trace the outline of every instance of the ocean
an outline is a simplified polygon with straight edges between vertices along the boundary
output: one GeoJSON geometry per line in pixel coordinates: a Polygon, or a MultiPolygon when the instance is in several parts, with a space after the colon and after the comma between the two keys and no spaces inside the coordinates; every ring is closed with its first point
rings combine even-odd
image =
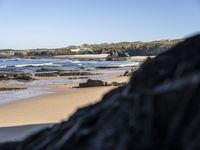
{"type": "Polygon", "coordinates": [[[123,61],[107,61],[101,60],[97,61],[91,60],[88,61],[75,59],[24,59],[15,58],[11,59],[0,59],[0,70],[3,71],[15,70],[16,71],[30,72],[31,73],[36,71],[37,69],[45,67],[56,69],[62,69],[75,70],[84,68],[85,69],[94,69],[97,67],[128,67],[135,66],[139,65],[139,62],[123,61]]]}
{"type": "MultiPolygon", "coordinates": [[[[127,69],[133,66],[137,66],[140,65],[140,62],[122,61],[110,61],[99,60],[97,61],[93,60],[89,60],[67,59],[24,59],[14,58],[10,58],[8,59],[0,59],[0,72],[5,72],[9,71],[16,72],[25,72],[34,74],[36,71],[42,68],[56,69],[73,70],[91,70],[98,71],[96,72],[101,74],[100,75],[90,76],[91,79],[103,79],[107,77],[117,73],[120,74],[124,73],[127,69]],[[109,69],[95,69],[98,68],[104,67],[109,69]]],[[[9,81],[5,81],[10,84],[14,84],[23,85],[30,88],[24,89],[26,90],[10,91],[0,91],[0,104],[3,104],[11,102],[22,99],[40,95],[48,93],[52,93],[55,91],[52,91],[49,87],[48,89],[48,85],[53,84],[67,83],[74,82],[83,82],[87,80],[88,79],[78,79],[70,80],[66,78],[56,78],[52,79],[52,78],[48,80],[37,80],[30,82],[9,81]]],[[[6,82],[4,81],[0,81],[1,82],[6,82]]]]}

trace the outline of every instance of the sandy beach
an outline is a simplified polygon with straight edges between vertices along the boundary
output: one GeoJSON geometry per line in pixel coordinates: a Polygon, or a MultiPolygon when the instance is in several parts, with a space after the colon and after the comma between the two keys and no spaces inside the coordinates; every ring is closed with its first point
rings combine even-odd
{"type": "MultiPolygon", "coordinates": [[[[69,55],[55,56],[55,58],[66,58],[81,59],[106,59],[106,57],[110,54],[86,54],[84,55],[69,55]]],[[[126,58],[131,61],[135,61],[142,62],[149,58],[153,58],[156,56],[133,56],[126,58]]]]}
{"type": "MultiPolygon", "coordinates": [[[[16,138],[21,139],[26,136],[33,132],[35,128],[38,130],[44,127],[40,125],[47,124],[57,123],[66,120],[79,108],[87,105],[95,103],[101,99],[104,94],[116,87],[111,86],[107,87],[102,87],[80,88],[71,88],[78,85],[78,83],[72,83],[70,84],[58,84],[49,86],[54,90],[54,93],[42,95],[17,101],[11,103],[5,104],[0,105],[0,136],[0,142],[3,142],[7,140],[16,140],[16,138]],[[18,132],[25,129],[23,133],[18,132]]],[[[122,82],[127,82],[129,78],[127,77],[114,77],[103,80],[109,82],[115,81],[122,82]]],[[[1,82],[2,87],[4,85],[1,82]]],[[[5,82],[4,84],[5,87],[5,82]]]]}
{"type": "MultiPolygon", "coordinates": [[[[113,82],[121,83],[128,82],[129,78],[130,77],[124,76],[125,71],[129,70],[132,66],[137,65],[137,61],[117,62],[93,61],[78,61],[75,59],[88,58],[94,59],[101,58],[105,58],[107,55],[75,55],[72,60],[66,59],[58,59],[50,60],[52,59],[42,60],[20,60],[21,65],[18,65],[19,61],[14,59],[12,60],[5,60],[8,64],[12,61],[14,66],[17,66],[14,71],[11,69],[7,74],[2,69],[1,76],[5,78],[0,81],[0,129],[0,142],[21,140],[22,139],[30,134],[50,125],[66,120],[79,108],[98,102],[109,91],[118,87],[111,85],[107,86],[80,88],[75,88],[81,83],[85,83],[89,78],[94,80],[98,79],[109,84],[113,82]],[[14,74],[21,71],[21,70],[32,71],[31,77],[35,80],[22,81],[17,79],[11,79],[14,77],[20,77],[22,78],[27,77],[22,74],[14,74]],[[52,75],[52,73],[62,73],[62,69],[66,76],[52,75]],[[65,67],[59,68],[60,64],[65,67]],[[69,70],[70,67],[75,70],[69,70]],[[43,74],[40,76],[35,74],[43,74]],[[49,68],[54,67],[56,68],[49,68]]],[[[146,58],[137,58],[137,60],[146,58]]]]}

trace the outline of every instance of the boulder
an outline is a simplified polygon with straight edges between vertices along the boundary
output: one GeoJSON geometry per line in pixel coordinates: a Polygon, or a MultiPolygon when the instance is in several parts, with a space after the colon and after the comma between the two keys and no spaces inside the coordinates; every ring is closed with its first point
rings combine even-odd
{"type": "Polygon", "coordinates": [[[96,80],[88,79],[86,83],[81,83],[79,84],[79,88],[91,87],[95,87],[104,86],[104,82],[100,80],[96,80]]]}
{"type": "Polygon", "coordinates": [[[112,50],[108,56],[107,56],[106,60],[109,61],[123,61],[127,60],[128,55],[125,53],[120,52],[117,50],[112,50]]]}
{"type": "Polygon", "coordinates": [[[196,150],[200,149],[200,108],[200,38],[200,34],[188,39],[169,50],[159,55],[155,58],[147,61],[132,75],[130,82],[126,85],[113,90],[104,96],[100,102],[80,109],[66,121],[43,130],[30,136],[21,142],[7,143],[0,145],[0,149],[13,150],[86,150],[90,149],[95,150],[156,150],[196,150]]]}

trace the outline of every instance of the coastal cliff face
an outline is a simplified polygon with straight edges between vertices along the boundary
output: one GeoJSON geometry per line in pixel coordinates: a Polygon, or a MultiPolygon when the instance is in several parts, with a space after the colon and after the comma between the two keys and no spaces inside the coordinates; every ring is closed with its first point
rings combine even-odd
{"type": "Polygon", "coordinates": [[[116,43],[106,44],[108,43],[102,44],[93,44],[95,45],[84,44],[81,46],[71,46],[63,48],[51,49],[43,49],[23,50],[10,50],[12,49],[5,50],[1,50],[0,53],[0,58],[5,58],[16,57],[20,58],[33,57],[51,57],[60,55],[64,55],[85,54],[108,54],[112,51],[118,51],[125,54],[125,53],[131,56],[151,56],[160,54],[160,53],[165,51],[182,41],[183,40],[160,40],[162,41],[144,42],[126,42],[116,43]]]}
{"type": "Polygon", "coordinates": [[[18,143],[9,143],[0,145],[0,149],[25,150],[86,150],[90,149],[95,150],[108,150],[112,149],[121,150],[128,150],[132,149],[141,150],[193,150],[200,149],[200,132],[199,128],[200,124],[200,100],[200,64],[200,35],[188,39],[165,52],[152,59],[147,60],[132,76],[130,81],[127,85],[118,88],[105,95],[103,99],[99,103],[80,109],[67,121],[56,125],[51,128],[46,129],[39,132],[18,143]]]}

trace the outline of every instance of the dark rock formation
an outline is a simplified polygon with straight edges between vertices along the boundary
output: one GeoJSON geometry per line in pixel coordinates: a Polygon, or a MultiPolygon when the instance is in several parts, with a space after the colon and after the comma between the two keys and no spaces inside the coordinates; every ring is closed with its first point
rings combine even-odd
{"type": "Polygon", "coordinates": [[[110,86],[123,86],[127,84],[126,82],[118,83],[120,82],[113,82],[110,84],[107,85],[110,86]]]}
{"type": "Polygon", "coordinates": [[[96,67],[96,69],[109,69],[120,68],[120,66],[100,66],[96,67]]]}
{"type": "Polygon", "coordinates": [[[86,83],[81,83],[79,84],[79,88],[91,87],[95,87],[104,86],[104,82],[100,80],[96,80],[88,79],[86,83]]]}
{"type": "Polygon", "coordinates": [[[59,73],[55,71],[51,71],[49,72],[45,72],[35,73],[35,76],[40,77],[55,77],[59,76],[59,73]]]}
{"type": "Polygon", "coordinates": [[[127,58],[125,58],[129,56],[125,53],[123,53],[117,50],[112,50],[109,55],[106,59],[108,61],[122,61],[127,60],[127,58]]]}
{"type": "Polygon", "coordinates": [[[120,87],[112,91],[104,96],[103,100],[96,104],[80,109],[67,121],[50,128],[41,131],[29,137],[23,141],[18,143],[1,144],[0,149],[25,150],[98,150],[187,150],[196,150],[200,149],[200,100],[200,35],[186,40],[185,42],[179,44],[170,50],[161,54],[154,59],[146,61],[133,75],[131,80],[127,86],[120,87]]]}
{"type": "Polygon", "coordinates": [[[70,70],[66,70],[54,69],[42,68],[38,70],[37,70],[35,74],[35,76],[42,77],[49,77],[64,76],[83,76],[98,75],[88,71],[70,70]]]}
{"type": "Polygon", "coordinates": [[[68,79],[72,80],[83,79],[88,79],[88,77],[72,77],[68,79]]]}
{"type": "Polygon", "coordinates": [[[126,71],[123,76],[132,76],[133,73],[138,70],[138,67],[132,67],[132,68],[126,71]]]}
{"type": "Polygon", "coordinates": [[[96,75],[98,74],[94,74],[90,72],[78,71],[69,71],[71,72],[67,71],[63,71],[65,72],[59,72],[59,76],[85,76],[92,75],[96,75]]]}
{"type": "Polygon", "coordinates": [[[66,71],[66,70],[57,69],[47,68],[42,68],[35,71],[38,72],[53,72],[53,71],[57,72],[66,71]]]}
{"type": "Polygon", "coordinates": [[[31,76],[33,75],[29,73],[17,72],[0,72],[0,81],[3,80],[11,80],[26,81],[31,81],[36,80],[31,76]]]}
{"type": "Polygon", "coordinates": [[[75,88],[82,88],[93,87],[108,86],[123,86],[127,84],[126,82],[118,83],[120,82],[113,82],[109,84],[108,82],[104,82],[101,80],[95,80],[89,79],[84,83],[80,83],[78,87],[75,88]]]}
{"type": "Polygon", "coordinates": [[[8,88],[0,87],[0,91],[14,91],[21,90],[25,90],[27,88],[16,88],[12,87],[8,88]]]}

